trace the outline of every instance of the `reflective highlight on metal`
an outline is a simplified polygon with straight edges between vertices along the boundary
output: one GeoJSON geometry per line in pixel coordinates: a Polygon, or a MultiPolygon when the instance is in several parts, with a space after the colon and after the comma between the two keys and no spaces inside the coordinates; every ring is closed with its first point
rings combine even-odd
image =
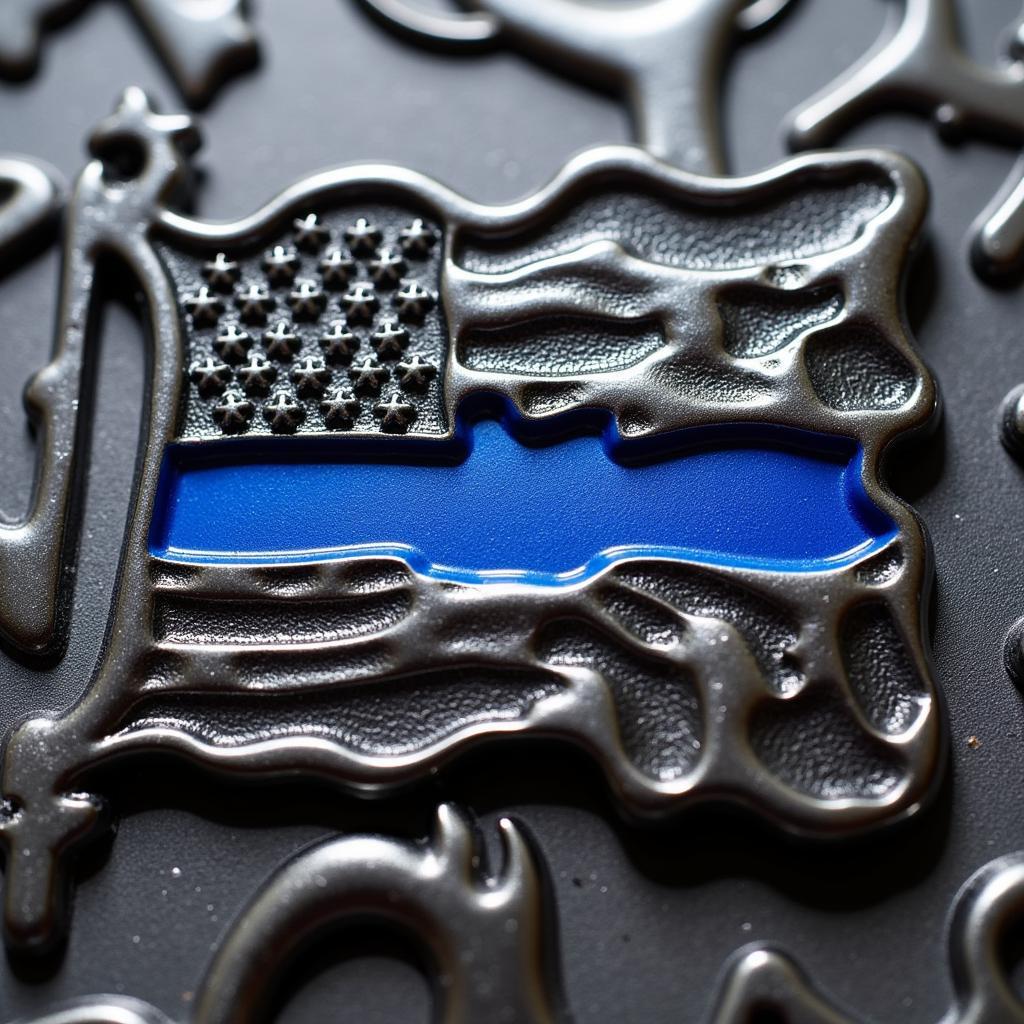
{"type": "Polygon", "coordinates": [[[685,169],[707,174],[725,174],[725,161],[721,143],[718,98],[723,60],[733,37],[763,29],[784,11],[792,0],[662,0],[616,7],[571,0],[483,0],[464,12],[442,13],[416,8],[415,0],[360,0],[383,22],[405,35],[428,44],[463,49],[504,42],[549,65],[559,74],[567,74],[620,94],[631,109],[638,144],[656,156],[685,169]]]}
{"type": "MultiPolygon", "coordinates": [[[[1024,1006],[1009,973],[1015,965],[1007,961],[1006,944],[1024,916],[1024,854],[1013,853],[989,863],[972,876],[958,894],[948,924],[949,965],[955,1000],[940,1024],[1021,1024],[1024,1020],[1024,1006]]],[[[857,1024],[862,1019],[843,1010],[817,989],[802,971],[786,954],[767,947],[741,952],[729,973],[712,1024],[742,1024],[761,1014],[793,1024],[857,1024]]],[[[895,1007],[890,1020],[900,1020],[895,1007]]]]}
{"type": "MultiPolygon", "coordinates": [[[[130,6],[157,49],[186,101],[195,107],[205,104],[227,78],[252,64],[257,56],[256,40],[245,18],[245,0],[134,0],[130,0],[130,6]]],[[[0,6],[0,77],[23,78],[33,74],[38,64],[42,30],[72,17],[88,0],[5,0],[0,6]]]]}
{"type": "Polygon", "coordinates": [[[401,557],[419,572],[458,582],[522,581],[552,585],[576,583],[626,554],[791,572],[827,569],[858,561],[897,538],[894,522],[873,507],[861,484],[859,452],[814,435],[781,432],[770,441],[729,431],[670,434],[665,448],[636,463],[629,458],[630,445],[610,436],[573,436],[541,446],[520,443],[521,419],[477,421],[434,456],[420,445],[383,463],[370,447],[350,442],[302,448],[297,457],[256,451],[240,462],[218,452],[196,460],[194,446],[170,448],[159,483],[162,499],[150,540],[151,554],[185,563],[284,563],[380,554],[401,557]],[[314,516],[295,516],[301,507],[316,509],[314,516]]]}
{"type": "MultiPolygon", "coordinates": [[[[0,641],[33,655],[49,655],[59,646],[61,626],[58,589],[66,553],[63,548],[63,517],[67,483],[58,469],[67,433],[47,429],[45,409],[47,399],[37,391],[27,390],[24,403],[34,424],[41,429],[41,462],[44,468],[37,478],[32,506],[26,519],[16,524],[0,523],[0,641]],[[36,574],[44,583],[40,589],[24,588],[26,574],[36,574]]],[[[43,235],[53,228],[64,199],[64,183],[55,169],[22,157],[0,158],[0,273],[25,256],[43,235]]]]}
{"type": "MultiPolygon", "coordinates": [[[[575,159],[542,191],[506,208],[476,205],[411,170],[373,165],[341,168],[305,180],[240,222],[211,224],[166,209],[198,138],[189,118],[156,114],[136,88],[91,139],[96,158],[81,173],[70,205],[56,359],[43,373],[50,430],[66,440],[42,471],[58,486],[60,534],[74,507],[75,427],[94,267],[100,256],[120,259],[137,279],[152,340],[150,398],[106,648],[85,695],[67,714],[24,721],[8,741],[3,767],[6,937],[16,947],[45,949],[63,930],[68,856],[101,822],[92,769],[154,750],[235,778],[313,777],[370,796],[418,779],[473,745],[502,736],[544,736],[579,746],[597,761],[620,807],[639,818],[659,818],[707,801],[743,804],[785,830],[817,836],[856,833],[914,813],[932,792],[943,763],[943,735],[923,637],[931,564],[919,520],[880,480],[881,457],[895,438],[928,425],[936,408],[934,384],[906,336],[899,285],[926,204],[922,179],[907,161],[878,151],[798,158],[747,179],[704,178],[670,167],[635,147],[597,148],[575,159]],[[566,423],[608,424],[639,446],[686,428],[813,432],[859,446],[862,492],[897,531],[884,547],[841,566],[794,573],[630,554],[573,586],[438,581],[393,555],[282,564],[184,564],[149,551],[162,463],[172,443],[238,460],[257,446],[371,444],[382,465],[408,447],[450,444],[461,410],[478,402],[512,408],[538,442],[563,439],[566,423]],[[108,173],[123,146],[144,154],[134,177],[108,173]]],[[[60,583],[46,565],[25,582],[54,594],[60,583]]]]}
{"type": "Polygon", "coordinates": [[[15,249],[31,244],[33,235],[51,226],[64,200],[64,183],[56,170],[38,161],[23,157],[0,157],[0,269],[5,268],[15,257],[15,249]]]}
{"type": "MultiPolygon", "coordinates": [[[[319,842],[280,867],[264,884],[220,941],[184,1024],[243,1024],[257,1018],[296,952],[345,922],[382,923],[411,935],[424,952],[436,993],[436,1019],[446,1024],[499,1020],[519,1024],[549,1024],[572,1019],[562,995],[556,951],[558,926],[547,904],[543,861],[517,823],[503,819],[499,824],[503,853],[503,867],[493,876],[479,867],[479,849],[466,819],[449,804],[438,809],[434,836],[426,846],[374,836],[350,836],[319,842]]],[[[954,999],[941,1024],[1018,1024],[1024,1020],[1024,1004],[1012,985],[1005,944],[1024,919],[1024,855],[1015,852],[983,866],[959,891],[948,918],[948,954],[954,999]]],[[[727,972],[708,1020],[712,1024],[751,1024],[755,1021],[784,1021],[788,1024],[859,1024],[862,1018],[842,1008],[818,989],[790,957],[769,945],[740,949],[727,972]]],[[[135,1000],[101,996],[72,1004],[36,1020],[34,1024],[170,1024],[163,1014],[135,1000]]],[[[898,1007],[887,1020],[900,1020],[898,1007]]]]}
{"type": "MultiPolygon", "coordinates": [[[[869,115],[897,108],[932,116],[942,136],[952,141],[970,136],[1016,147],[1024,146],[1024,66],[1019,27],[1010,34],[1006,61],[1000,68],[977,65],[962,49],[954,0],[898,0],[903,17],[857,64],[790,115],[789,139],[795,149],[821,148],[833,142],[845,128],[869,115]]],[[[1024,158],[975,223],[973,247],[974,265],[981,275],[998,280],[1019,272],[1024,262],[1024,158]]]]}
{"type": "Polygon", "coordinates": [[[481,852],[464,817],[447,804],[438,809],[435,835],[426,847],[370,837],[347,837],[324,842],[293,858],[270,878],[221,942],[196,1002],[195,1020],[215,1024],[245,1024],[262,1007],[290,956],[304,944],[340,922],[379,918],[405,930],[425,949],[438,982],[437,1020],[449,1024],[496,1020],[548,1023],[561,1018],[551,926],[545,927],[544,885],[537,860],[519,825],[504,818],[498,824],[504,860],[498,873],[490,877],[478,867],[481,852]]]}
{"type": "MultiPolygon", "coordinates": [[[[543,1024],[567,1020],[560,991],[554,927],[539,858],[519,825],[504,818],[498,824],[504,862],[494,875],[481,867],[482,850],[467,819],[449,804],[437,809],[435,833],[426,845],[373,836],[348,836],[319,842],[282,865],[265,883],[223,937],[195,996],[189,1024],[249,1024],[265,1009],[283,973],[299,952],[347,922],[385,924],[411,937],[423,951],[436,995],[435,1019],[442,1024],[477,1024],[484,1021],[543,1024]]],[[[41,1018],[35,1024],[166,1024],[168,1018],[144,1004],[100,996],[41,1018]]]]}

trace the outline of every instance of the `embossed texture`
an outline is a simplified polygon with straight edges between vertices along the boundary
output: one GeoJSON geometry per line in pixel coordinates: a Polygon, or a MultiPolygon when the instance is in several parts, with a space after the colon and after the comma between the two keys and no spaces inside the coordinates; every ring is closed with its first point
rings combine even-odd
{"type": "Polygon", "coordinates": [[[264,434],[284,432],[274,419],[250,413],[244,425],[232,425],[217,416],[225,395],[242,390],[258,408],[274,402],[283,394],[298,403],[303,415],[287,432],[311,433],[342,429],[359,433],[387,431],[389,425],[373,413],[380,393],[397,389],[411,408],[410,422],[400,431],[439,435],[448,433],[437,374],[443,371],[447,348],[446,328],[436,302],[440,273],[440,232],[417,217],[415,210],[362,204],[348,209],[333,209],[328,216],[297,217],[285,234],[248,253],[195,257],[159,243],[157,249],[174,279],[181,282],[179,300],[188,313],[185,320],[191,383],[181,436],[187,439],[233,433],[264,434]],[[403,237],[416,223],[431,243],[407,259],[402,255],[403,237]],[[422,316],[402,296],[414,285],[429,292],[422,316]],[[332,420],[331,394],[349,395],[353,403],[345,416],[332,420]],[[353,233],[357,225],[372,239],[359,246],[353,233]],[[320,234],[312,239],[303,227],[311,217],[320,234]],[[212,369],[220,373],[208,386],[212,369]]]}
{"type": "Polygon", "coordinates": [[[85,697],[64,716],[25,721],[12,736],[5,757],[6,928],[9,942],[44,947],[61,932],[66,855],[100,823],[91,770],[153,749],[234,777],[316,777],[373,794],[421,776],[472,744],[503,736],[546,736],[581,746],[599,763],[621,805],[638,816],[663,816],[702,801],[740,802],[789,830],[817,834],[860,831],[913,812],[929,794],[941,762],[941,731],[923,643],[922,603],[930,572],[921,526],[878,478],[881,455],[894,436],[927,423],[935,407],[934,385],[906,337],[898,299],[903,264],[923,212],[923,185],[910,164],[879,152],[799,159],[749,179],[707,179],[678,171],[633,148],[596,149],[573,161],[548,188],[508,208],[477,206],[412,171],[382,166],[351,167],[309,178],[241,222],[214,225],[167,210],[163,200],[187,168],[180,144],[196,141],[187,119],[156,115],[135,89],[92,139],[98,154],[79,179],[70,217],[59,367],[80,378],[92,255],[106,249],[122,258],[141,284],[152,335],[150,405],[107,647],[85,697]],[[870,511],[896,527],[883,550],[786,571],[701,563],[685,554],[612,551],[590,576],[552,588],[527,581],[460,583],[435,579],[401,558],[368,552],[323,553],[294,564],[185,563],[150,550],[151,528],[162,513],[161,466],[172,441],[197,459],[229,464],[260,446],[374,444],[372,462],[395,460],[402,445],[445,445],[464,409],[496,402],[511,408],[537,438],[552,440],[603,423],[641,447],[685,429],[751,431],[766,444],[780,429],[812,446],[835,434],[861,451],[854,470],[870,511]],[[360,376],[397,363],[397,352],[436,355],[443,366],[424,399],[383,392],[376,421],[337,432],[312,402],[338,379],[313,354],[314,333],[336,311],[328,284],[347,275],[343,350],[378,334],[379,358],[351,364],[360,376]],[[506,326],[553,319],[614,337],[620,323],[656,325],[660,346],[626,368],[464,364],[465,339],[506,326]],[[725,343],[738,304],[752,300],[779,310],[789,334],[738,355],[725,343]],[[276,397],[248,396],[236,374],[252,359],[261,329],[264,360],[292,382],[276,397]],[[394,438],[388,420],[438,394],[445,432],[432,438],[413,421],[408,437],[394,438]],[[425,233],[437,239],[440,277],[403,278],[397,264],[421,257],[425,233]],[[112,156],[126,140],[147,156],[135,177],[109,179],[112,156]],[[398,327],[377,321],[378,289],[391,297],[398,327]],[[446,327],[444,352],[426,351],[440,324],[446,327]],[[291,313],[280,331],[271,319],[281,300],[291,313]],[[818,311],[793,325],[793,309],[818,311]]]}
{"type": "MultiPolygon", "coordinates": [[[[963,51],[959,37],[954,0],[896,0],[903,17],[856,65],[791,115],[789,137],[794,148],[819,148],[832,142],[843,129],[870,114],[884,112],[897,107],[933,117],[940,132],[951,141],[970,136],[1015,146],[1024,145],[1024,69],[1018,31],[1011,33],[1007,59],[1002,67],[986,67],[975,63],[963,51]]],[[[979,216],[974,229],[973,255],[976,268],[985,276],[1000,279],[1020,270],[1024,256],[1024,159],[1020,160],[1002,190],[979,216]]]]}

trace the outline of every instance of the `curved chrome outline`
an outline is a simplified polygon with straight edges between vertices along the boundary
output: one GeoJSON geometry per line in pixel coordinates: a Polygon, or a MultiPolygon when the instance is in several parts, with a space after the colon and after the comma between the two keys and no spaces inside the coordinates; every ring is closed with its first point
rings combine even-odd
{"type": "MultiPolygon", "coordinates": [[[[947,928],[950,972],[954,991],[954,1003],[938,1024],[1024,1024],[1024,1004],[1011,983],[1003,962],[1001,944],[1008,931],[1024,919],[1024,853],[1017,852],[1000,858],[982,867],[968,880],[955,897],[947,928]]],[[[757,946],[738,953],[724,983],[710,1024],[738,1024],[749,1019],[755,1007],[781,1014],[786,1020],[798,1020],[805,1024],[857,1024],[859,1018],[844,1011],[821,993],[796,963],[784,953],[769,946],[757,946]]]]}
{"type": "MultiPolygon", "coordinates": [[[[229,77],[253,64],[257,56],[256,38],[245,18],[246,0],[218,0],[216,9],[193,0],[130,0],[130,5],[165,63],[186,102],[195,107],[204,106],[229,77]]],[[[0,77],[21,78],[30,76],[38,66],[44,28],[75,14],[88,0],[16,0],[0,7],[0,77]]]]}
{"type": "Polygon", "coordinates": [[[461,50],[476,49],[503,40],[552,67],[556,73],[596,84],[620,95],[631,111],[638,143],[657,156],[684,167],[709,174],[726,173],[718,114],[721,67],[733,35],[760,32],[776,20],[793,0],[659,0],[623,7],[592,5],[575,0],[473,0],[464,11],[442,14],[420,10],[413,0],[359,0],[377,20],[415,41],[461,50]]]}
{"type": "MultiPolygon", "coordinates": [[[[504,856],[503,868],[493,877],[480,870],[470,823],[453,806],[443,804],[436,813],[434,836],[427,846],[374,836],[352,836],[323,840],[296,854],[270,876],[222,937],[183,1024],[247,1024],[267,1003],[268,994],[300,944],[346,922],[369,918],[411,935],[425,953],[437,983],[440,1024],[473,1024],[494,1019],[501,1009],[514,1024],[551,1024],[572,1019],[563,999],[556,956],[557,924],[546,903],[545,866],[521,825],[503,818],[498,825],[504,856]]],[[[978,870],[957,893],[948,916],[947,943],[954,1002],[937,1024],[1024,1024],[1024,1004],[1010,981],[1001,953],[1003,937],[1024,918],[1024,852],[1001,857],[978,870]]],[[[857,1024],[862,1019],[831,1001],[790,956],[768,944],[739,949],[726,969],[708,1024],[749,1024],[756,1010],[803,1024],[857,1024]]],[[[103,996],[75,1002],[35,1020],[32,1024],[170,1024],[164,1014],[136,1000],[103,996]]],[[[891,1021],[901,1019],[893,1006],[891,1021]]]]}
{"type": "MultiPolygon", "coordinates": [[[[1024,52],[1019,47],[1024,19],[1016,25],[1006,49],[1011,59],[1002,67],[988,67],[976,63],[962,50],[954,0],[900,0],[903,14],[859,61],[789,115],[787,135],[793,149],[822,148],[849,126],[880,110],[903,109],[933,117],[940,133],[954,141],[968,135],[1014,146],[1024,146],[1024,52]]],[[[1024,158],[1020,159],[999,193],[983,209],[972,227],[972,261],[979,275],[997,281],[1014,276],[1024,265],[1024,158]]]]}

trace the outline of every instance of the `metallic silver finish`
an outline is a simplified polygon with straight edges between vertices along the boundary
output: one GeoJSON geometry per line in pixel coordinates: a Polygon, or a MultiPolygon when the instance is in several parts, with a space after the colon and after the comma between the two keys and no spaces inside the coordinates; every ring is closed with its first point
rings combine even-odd
{"type": "Polygon", "coordinates": [[[445,13],[419,9],[403,0],[364,0],[365,5],[377,17],[406,36],[431,45],[446,45],[460,48],[479,46],[497,42],[501,33],[501,19],[487,10],[474,9],[445,13]]]}
{"type": "Polygon", "coordinates": [[[1009,392],[1002,402],[1000,410],[1000,437],[1007,450],[1018,458],[1024,456],[1024,385],[1018,385],[1009,392]]]}
{"type": "Polygon", "coordinates": [[[54,168],[35,160],[18,156],[0,157],[0,267],[5,267],[14,260],[16,248],[30,243],[32,236],[52,223],[63,204],[65,185],[59,173],[54,168]]]}
{"type": "MultiPolygon", "coordinates": [[[[620,806],[633,817],[660,818],[702,802],[740,803],[784,829],[816,836],[850,834],[913,814],[932,791],[943,765],[944,737],[926,649],[925,610],[932,568],[921,524],[881,481],[882,456],[893,439],[930,424],[937,404],[933,382],[905,334],[900,281],[925,208],[925,186],[910,163],[881,151],[801,158],[745,179],[704,178],[674,168],[633,147],[601,147],[576,158],[546,189],[506,208],[476,205],[411,170],[379,165],[345,167],[306,179],[242,221],[214,225],[167,210],[164,200],[184,180],[195,133],[189,119],[154,114],[140,91],[133,89],[93,137],[93,150],[108,157],[120,145],[145,154],[135,177],[110,177],[99,159],[87,165],[71,203],[57,360],[44,374],[66,390],[49,415],[67,447],[48,471],[67,485],[75,459],[73,404],[78,397],[93,266],[101,252],[121,259],[138,280],[152,339],[150,401],[106,647],[83,699],[64,715],[22,722],[8,742],[3,765],[6,935],[13,945],[37,949],[54,942],[63,927],[66,856],[99,825],[100,799],[89,792],[91,769],[157,750],[231,778],[315,777],[368,796],[420,778],[472,745],[510,735],[552,737],[581,747],[599,763],[620,806]],[[496,394],[539,431],[565,412],[587,408],[612,419],[631,438],[711,424],[776,425],[857,439],[863,450],[861,482],[869,498],[895,522],[898,534],[885,549],[843,568],[779,573],[633,555],[574,585],[454,584],[415,572],[399,558],[369,557],[284,565],[187,565],[149,553],[163,449],[173,441],[186,446],[191,402],[189,300],[207,268],[262,258],[290,230],[325,246],[369,200],[396,225],[416,216],[443,228],[437,292],[445,326],[442,426],[402,422],[422,445],[450,439],[460,402],[496,394]],[[500,364],[475,362],[474,347],[498,321],[542,325],[551,317],[612,364],[564,370],[513,346],[500,364]],[[623,324],[648,324],[655,347],[621,366],[623,324]],[[780,327],[776,335],[746,332],[738,308],[780,327]]],[[[392,443],[372,420],[350,432],[367,443],[392,443]]],[[[247,438],[243,432],[219,444],[291,444],[285,437],[247,438]]],[[[425,303],[434,284],[396,291],[425,303]]],[[[60,589],[51,566],[32,585],[60,589]]]]}
{"type": "MultiPolygon", "coordinates": [[[[437,810],[434,836],[425,846],[376,836],[349,836],[323,841],[296,855],[268,879],[223,937],[195,997],[188,1024],[249,1024],[266,1008],[275,985],[298,952],[320,936],[347,922],[386,924],[412,937],[424,953],[436,994],[438,1024],[476,1024],[487,1020],[514,1024],[553,1024],[564,1017],[554,947],[553,922],[546,921],[545,884],[537,858],[520,826],[504,818],[498,824],[504,860],[499,872],[491,876],[481,868],[482,853],[466,818],[449,804],[437,810]]],[[[102,996],[62,1008],[37,1020],[34,1024],[167,1024],[166,1016],[137,1001],[102,996]]]]}
{"type": "MultiPolygon", "coordinates": [[[[572,1019],[564,1004],[555,953],[557,925],[545,904],[544,864],[516,822],[499,822],[504,864],[495,877],[480,870],[478,848],[466,819],[449,804],[438,809],[434,836],[426,846],[374,836],[350,836],[319,842],[280,867],[263,885],[220,942],[183,1024],[247,1024],[265,1010],[274,985],[299,950],[342,923],[368,921],[384,924],[410,935],[424,952],[437,995],[437,1020],[445,1024],[498,1020],[518,1024],[548,1024],[572,1019]]],[[[1004,944],[1024,918],[1024,854],[1014,853],[990,862],[969,879],[956,897],[948,921],[948,953],[954,1000],[938,1024],[1022,1024],[1024,1005],[1011,982],[1004,944]]],[[[768,945],[741,949],[730,963],[708,1024],[751,1024],[762,1019],[797,1024],[859,1024],[862,1018],[842,1008],[819,990],[788,955],[768,945]]],[[[36,1020],[33,1024],[169,1024],[164,1014],[133,1000],[102,996],[76,1002],[36,1020]]],[[[899,1009],[894,1006],[888,1020],[899,1021],[899,1009]]]]}
{"type": "Polygon", "coordinates": [[[13,1022],[13,1024],[172,1024],[167,1016],[155,1008],[138,1000],[119,996],[101,996],[93,998],[85,998],[68,1003],[40,1017],[13,1022]]]}
{"type": "MultiPolygon", "coordinates": [[[[487,1020],[514,1024],[550,1024],[565,1019],[555,958],[553,921],[546,921],[545,884],[538,857],[518,824],[503,818],[498,825],[503,855],[501,869],[492,876],[481,867],[484,851],[476,841],[468,820],[449,804],[437,809],[434,837],[425,845],[374,836],[346,836],[317,843],[282,865],[265,883],[222,938],[195,996],[187,1024],[250,1024],[266,1008],[275,985],[300,950],[341,924],[369,922],[388,925],[413,938],[424,954],[436,995],[436,1020],[441,1024],[478,1024],[487,1020]]],[[[63,1008],[37,1020],[34,1024],[166,1024],[167,1017],[142,1003],[103,996],[63,1008]]]]}
{"type": "Polygon", "coordinates": [[[653,0],[639,5],[601,6],[575,0],[480,0],[461,13],[444,14],[417,9],[414,0],[361,0],[378,18],[399,31],[418,40],[463,49],[502,41],[518,48],[562,74],[584,79],[621,95],[631,110],[638,143],[654,155],[683,168],[705,174],[725,174],[725,161],[721,143],[718,104],[722,62],[734,35],[761,30],[781,14],[792,0],[653,0]]]}
{"type": "MultiPolygon", "coordinates": [[[[952,140],[969,136],[1017,147],[1024,145],[1024,78],[1019,25],[1011,35],[1007,61],[1000,67],[981,66],[968,57],[960,44],[954,0],[898,0],[903,12],[896,25],[853,67],[790,115],[789,138],[794,149],[819,149],[831,143],[845,128],[869,115],[897,107],[933,117],[941,134],[952,140]]],[[[974,226],[973,256],[977,271],[988,278],[1001,279],[1018,272],[1024,259],[1024,160],[1018,163],[1004,187],[980,215],[974,226]]]]}
{"type": "MultiPolygon", "coordinates": [[[[27,518],[16,524],[0,523],[0,641],[32,656],[43,656],[53,653],[60,643],[59,605],[58,594],[63,556],[62,543],[64,498],[67,481],[59,469],[63,432],[46,429],[45,398],[30,390],[26,392],[26,407],[40,434],[42,472],[37,477],[33,502],[27,518]],[[25,587],[25,576],[38,573],[44,584],[40,589],[25,587]]],[[[45,165],[20,157],[0,158],[0,271],[26,254],[41,233],[53,227],[64,198],[64,185],[57,171],[45,165]]]]}
{"type": "Polygon", "coordinates": [[[196,998],[194,1024],[245,1024],[254,1018],[296,950],[339,923],[368,919],[388,923],[411,935],[422,948],[432,968],[438,993],[437,1020],[442,1024],[473,1024],[485,1020],[546,1024],[562,1019],[550,930],[544,927],[544,887],[538,864],[520,827],[505,818],[498,824],[504,857],[501,871],[491,878],[479,869],[480,853],[467,820],[448,804],[438,809],[434,836],[428,845],[408,844],[382,838],[356,836],[327,840],[298,855],[271,876],[220,943],[196,998]]]}
{"type": "MultiPolygon", "coordinates": [[[[40,454],[32,504],[27,518],[16,526],[0,528],[0,636],[7,644],[32,656],[48,656],[60,650],[64,637],[61,610],[68,597],[65,570],[71,559],[74,543],[69,528],[76,516],[75,495],[79,464],[78,433],[88,408],[88,397],[80,394],[85,357],[84,342],[90,318],[90,295],[96,260],[104,249],[117,249],[117,240],[108,240],[103,224],[97,224],[88,199],[103,179],[103,165],[96,161],[77,184],[69,203],[61,287],[62,298],[53,359],[25,388],[25,405],[39,436],[40,454]]],[[[14,198],[15,228],[19,233],[52,209],[57,192],[42,170],[21,164],[22,189],[33,189],[22,199],[14,198]]],[[[166,178],[167,192],[181,184],[176,164],[161,163],[159,152],[154,152],[154,179],[166,178]]],[[[138,89],[126,93],[119,125],[126,125],[131,116],[140,116],[145,97],[138,89]]],[[[190,132],[186,119],[166,118],[160,120],[163,138],[186,140],[190,132]]],[[[111,142],[101,126],[92,143],[101,151],[111,142]]],[[[131,200],[123,208],[124,217],[131,219],[131,200]]]]}
{"type": "Polygon", "coordinates": [[[1006,671],[1011,680],[1019,687],[1024,685],[1024,618],[1017,620],[1010,629],[1004,642],[1003,659],[1006,671]]]}
{"type": "MultiPolygon", "coordinates": [[[[1012,983],[1004,954],[1006,940],[1024,917],[1024,854],[1014,853],[991,862],[971,877],[958,894],[948,925],[948,946],[954,1002],[939,1024],[1021,1024],[1024,1020],[1024,1004],[1012,983]]],[[[741,953],[729,973],[712,1024],[739,1024],[752,1020],[755,1012],[776,1015],[790,1024],[858,1024],[859,1018],[840,1009],[813,986],[801,969],[787,955],[765,946],[741,953]]],[[[900,1020],[895,1007],[891,1019],[900,1020]]]]}
{"type": "MultiPolygon", "coordinates": [[[[131,6],[162,57],[186,101],[195,107],[205,104],[228,77],[253,63],[256,57],[256,40],[244,16],[244,0],[130,0],[131,6]]],[[[31,75],[38,66],[41,29],[71,17],[87,0],[5,0],[0,6],[0,76],[22,78],[31,75]]]]}

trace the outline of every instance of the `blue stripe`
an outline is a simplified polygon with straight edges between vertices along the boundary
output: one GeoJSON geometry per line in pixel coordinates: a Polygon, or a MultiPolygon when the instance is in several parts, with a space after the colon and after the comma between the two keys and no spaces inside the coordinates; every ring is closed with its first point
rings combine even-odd
{"type": "Polygon", "coordinates": [[[861,483],[862,452],[849,440],[769,428],[759,430],[760,441],[726,427],[676,435],[669,449],[654,453],[618,439],[610,429],[541,445],[524,441],[519,427],[487,418],[463,429],[456,443],[427,442],[443,455],[428,457],[429,446],[405,439],[374,445],[349,438],[279,439],[261,445],[235,441],[174,445],[167,452],[149,550],[158,557],[201,563],[295,562],[372,553],[401,555],[419,572],[464,581],[523,579],[554,585],[582,577],[627,552],[781,571],[808,571],[847,564],[885,545],[896,533],[895,523],[870,502],[861,483]]]}

